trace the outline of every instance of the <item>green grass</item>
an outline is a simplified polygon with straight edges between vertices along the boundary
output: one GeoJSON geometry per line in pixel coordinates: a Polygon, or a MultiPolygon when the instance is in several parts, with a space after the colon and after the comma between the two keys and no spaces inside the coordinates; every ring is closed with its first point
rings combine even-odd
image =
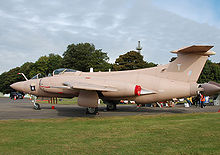
{"type": "Polygon", "coordinates": [[[154,116],[105,117],[83,118],[46,119],[16,120],[4,120],[0,121],[0,154],[214,154],[220,154],[220,113],[200,113],[198,114],[178,114],[154,116]]]}

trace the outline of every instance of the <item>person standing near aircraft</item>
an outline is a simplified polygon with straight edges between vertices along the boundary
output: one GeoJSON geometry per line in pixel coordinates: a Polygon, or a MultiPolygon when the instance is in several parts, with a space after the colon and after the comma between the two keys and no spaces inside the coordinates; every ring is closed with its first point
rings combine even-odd
{"type": "Polygon", "coordinates": [[[203,94],[200,94],[201,107],[202,109],[204,107],[205,97],[203,94]]]}
{"type": "Polygon", "coordinates": [[[195,97],[194,96],[194,101],[193,101],[195,106],[198,107],[196,106],[200,106],[200,94],[198,95],[195,97]]]}
{"type": "Polygon", "coordinates": [[[189,98],[186,98],[186,100],[190,107],[192,106],[192,101],[191,97],[187,97],[189,98]]]}

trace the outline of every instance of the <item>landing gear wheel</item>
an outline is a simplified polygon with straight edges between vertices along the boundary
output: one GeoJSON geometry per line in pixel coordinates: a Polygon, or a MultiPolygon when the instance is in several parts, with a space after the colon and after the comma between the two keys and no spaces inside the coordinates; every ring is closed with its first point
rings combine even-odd
{"type": "Polygon", "coordinates": [[[41,109],[39,104],[38,103],[34,103],[34,107],[32,107],[36,110],[40,110],[41,109]]]}
{"type": "Polygon", "coordinates": [[[107,109],[106,107],[107,111],[111,111],[116,110],[116,104],[110,104],[108,105],[107,103],[107,109]]]}
{"type": "Polygon", "coordinates": [[[98,112],[98,107],[93,108],[95,107],[88,107],[86,110],[86,114],[91,114],[96,115],[98,112]]]}

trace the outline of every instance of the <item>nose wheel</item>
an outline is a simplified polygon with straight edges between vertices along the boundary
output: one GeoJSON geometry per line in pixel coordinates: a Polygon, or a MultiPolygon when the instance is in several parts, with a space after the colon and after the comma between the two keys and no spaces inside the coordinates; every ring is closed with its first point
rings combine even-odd
{"type": "Polygon", "coordinates": [[[41,109],[39,104],[38,103],[34,103],[34,107],[32,107],[36,110],[40,110],[41,109]]]}
{"type": "Polygon", "coordinates": [[[34,97],[33,101],[32,99],[33,105],[34,103],[33,109],[38,110],[42,109],[40,108],[40,104],[36,103],[36,97],[34,97]]]}

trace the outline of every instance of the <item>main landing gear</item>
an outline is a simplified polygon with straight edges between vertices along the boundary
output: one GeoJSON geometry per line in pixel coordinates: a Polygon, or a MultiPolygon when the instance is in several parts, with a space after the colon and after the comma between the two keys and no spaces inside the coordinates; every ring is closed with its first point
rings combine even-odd
{"type": "Polygon", "coordinates": [[[103,100],[103,101],[106,105],[106,110],[109,111],[113,111],[117,109],[117,106],[116,105],[121,101],[117,100],[103,100]]]}
{"type": "Polygon", "coordinates": [[[86,114],[90,114],[94,115],[98,114],[98,107],[88,107],[86,110],[86,114]]]}
{"type": "MultiPolygon", "coordinates": [[[[95,107],[88,107],[86,110],[86,114],[97,115],[98,113],[98,107],[93,108],[95,107]]],[[[116,106],[116,104],[107,104],[106,110],[109,111],[113,111],[117,109],[116,106]]]]}
{"type": "Polygon", "coordinates": [[[106,110],[109,111],[113,111],[117,109],[116,106],[116,104],[107,104],[106,110]]]}

